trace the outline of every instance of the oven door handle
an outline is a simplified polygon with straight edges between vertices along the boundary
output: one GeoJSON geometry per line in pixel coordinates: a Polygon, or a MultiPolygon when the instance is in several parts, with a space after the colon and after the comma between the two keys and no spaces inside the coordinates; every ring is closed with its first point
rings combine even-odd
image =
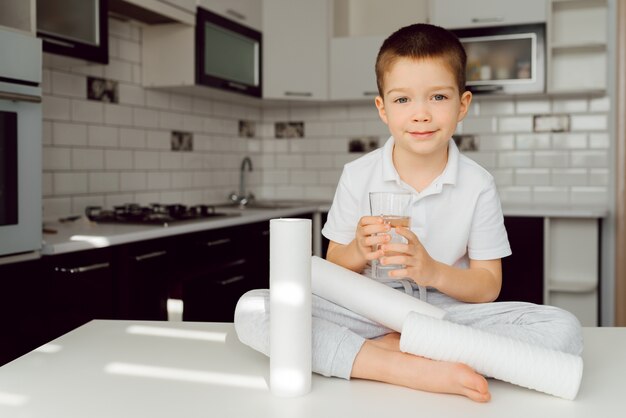
{"type": "Polygon", "coordinates": [[[41,96],[32,95],[1,91],[0,92],[0,99],[7,100],[23,102],[38,103],[42,102],[41,96]]]}

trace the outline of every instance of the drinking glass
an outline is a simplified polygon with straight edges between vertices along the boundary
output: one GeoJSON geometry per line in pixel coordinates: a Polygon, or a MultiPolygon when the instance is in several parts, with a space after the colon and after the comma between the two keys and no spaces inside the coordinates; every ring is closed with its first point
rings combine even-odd
{"type": "MultiPolygon", "coordinates": [[[[411,193],[382,192],[370,192],[369,196],[371,216],[381,216],[384,223],[390,224],[392,228],[388,233],[391,237],[390,243],[408,243],[407,239],[396,232],[396,227],[401,227],[410,228],[411,221],[410,214],[411,193]]],[[[378,279],[389,278],[390,270],[403,269],[404,265],[397,264],[389,265],[381,265],[379,260],[373,260],[372,265],[372,270],[374,277],[378,279]]],[[[387,252],[386,256],[393,255],[391,252],[387,252]]]]}

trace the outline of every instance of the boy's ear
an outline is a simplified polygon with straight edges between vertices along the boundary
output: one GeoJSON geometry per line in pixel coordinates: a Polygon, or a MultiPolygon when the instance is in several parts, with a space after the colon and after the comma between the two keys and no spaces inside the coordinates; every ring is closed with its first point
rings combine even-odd
{"type": "Polygon", "coordinates": [[[473,96],[471,92],[469,91],[465,91],[461,96],[460,100],[460,104],[459,113],[457,120],[459,122],[464,119],[469,109],[470,104],[473,96]]]}
{"type": "Polygon", "coordinates": [[[382,121],[386,124],[388,124],[387,116],[386,113],[384,105],[384,101],[382,97],[378,95],[375,99],[375,104],[378,110],[379,115],[382,121]]]}

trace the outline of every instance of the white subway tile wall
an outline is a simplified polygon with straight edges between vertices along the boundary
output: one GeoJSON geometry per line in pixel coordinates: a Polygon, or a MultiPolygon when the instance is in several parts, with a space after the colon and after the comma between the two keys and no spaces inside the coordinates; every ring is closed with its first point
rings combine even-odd
{"type": "MultiPolygon", "coordinates": [[[[43,91],[44,133],[43,172],[44,219],[81,214],[88,205],[112,206],[130,202],[145,204],[156,202],[192,204],[224,201],[229,193],[238,189],[240,162],[246,154],[252,158],[254,171],[246,174],[248,187],[257,197],[268,198],[331,200],[344,164],[364,154],[347,152],[350,139],[364,136],[378,138],[379,145],[383,145],[389,134],[386,126],[380,121],[373,102],[366,104],[239,104],[145,88],[141,84],[141,27],[133,23],[110,19],[110,63],[107,67],[44,53],[43,91]],[[119,82],[119,103],[103,103],[86,100],[86,76],[106,77],[119,82]],[[274,122],[304,122],[304,138],[275,139],[274,122]],[[172,129],[193,133],[193,151],[170,151],[170,137],[172,129]],[[251,138],[239,138],[239,119],[256,123],[255,136],[251,138]]],[[[475,96],[470,112],[458,129],[459,133],[477,135],[479,150],[465,153],[494,174],[501,199],[504,203],[571,204],[606,203],[612,170],[609,163],[611,147],[608,122],[610,103],[608,97],[587,97],[525,99],[521,97],[483,98],[475,96]],[[533,115],[566,114],[570,116],[571,132],[551,133],[533,133],[533,115]]]]}

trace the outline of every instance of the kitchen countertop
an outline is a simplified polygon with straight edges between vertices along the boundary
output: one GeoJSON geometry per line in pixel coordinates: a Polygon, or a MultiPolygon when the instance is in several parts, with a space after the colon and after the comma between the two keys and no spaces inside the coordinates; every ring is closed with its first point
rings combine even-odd
{"type": "MultiPolygon", "coordinates": [[[[72,252],[158,238],[264,221],[274,218],[298,216],[305,213],[328,212],[331,202],[319,201],[303,201],[289,208],[271,209],[246,209],[242,211],[234,208],[218,208],[218,212],[237,213],[241,216],[236,216],[204,220],[197,220],[178,222],[166,227],[151,225],[113,224],[107,223],[98,224],[83,218],[73,222],[57,223],[45,222],[44,227],[58,231],[53,234],[45,233],[41,255],[51,255],[72,252]]],[[[547,206],[512,204],[503,205],[504,216],[554,217],[569,218],[573,217],[584,218],[602,218],[607,216],[608,210],[602,206],[547,206]]]]}
{"type": "Polygon", "coordinates": [[[238,342],[232,323],[124,321],[96,320],[82,326],[0,368],[0,415],[15,418],[38,417],[89,418],[110,417],[232,417],[270,417],[274,418],[325,417],[397,418],[422,416],[463,417],[602,417],[620,416],[625,409],[626,367],[623,354],[626,343],[626,328],[584,328],[585,348],[583,355],[585,368],[580,390],[575,401],[569,401],[499,381],[489,379],[492,400],[486,404],[475,403],[460,396],[422,392],[377,382],[328,378],[313,374],[311,393],[299,398],[277,398],[268,391],[269,359],[238,342]]]}

